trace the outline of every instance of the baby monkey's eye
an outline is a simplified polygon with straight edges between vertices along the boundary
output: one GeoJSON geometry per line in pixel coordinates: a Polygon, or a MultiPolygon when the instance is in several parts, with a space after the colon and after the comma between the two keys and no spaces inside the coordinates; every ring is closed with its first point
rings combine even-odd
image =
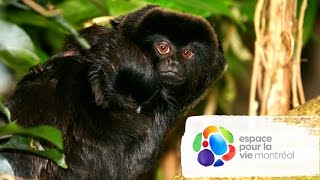
{"type": "Polygon", "coordinates": [[[171,51],[169,43],[163,41],[161,42],[156,43],[156,48],[159,53],[160,54],[162,55],[169,54],[171,51]]]}
{"type": "Polygon", "coordinates": [[[193,54],[192,50],[188,49],[184,49],[181,54],[181,56],[185,59],[191,59],[193,57],[194,53],[193,54]]]}

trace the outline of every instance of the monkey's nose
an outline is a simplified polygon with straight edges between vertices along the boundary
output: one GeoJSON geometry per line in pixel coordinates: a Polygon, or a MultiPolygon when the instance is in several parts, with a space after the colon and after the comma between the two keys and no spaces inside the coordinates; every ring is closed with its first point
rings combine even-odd
{"type": "Polygon", "coordinates": [[[172,67],[180,65],[180,62],[176,60],[170,59],[172,58],[168,58],[167,57],[166,62],[168,66],[172,66],[172,67]]]}

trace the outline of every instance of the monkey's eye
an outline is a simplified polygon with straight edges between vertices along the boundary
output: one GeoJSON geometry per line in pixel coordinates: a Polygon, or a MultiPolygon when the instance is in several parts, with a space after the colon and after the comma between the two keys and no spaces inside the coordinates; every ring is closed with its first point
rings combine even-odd
{"type": "Polygon", "coordinates": [[[169,54],[171,50],[170,49],[170,45],[166,42],[158,42],[156,45],[157,51],[162,55],[169,54]]]}
{"type": "Polygon", "coordinates": [[[186,49],[182,51],[181,56],[185,59],[191,59],[192,58],[194,54],[191,50],[187,49],[186,49]]]}

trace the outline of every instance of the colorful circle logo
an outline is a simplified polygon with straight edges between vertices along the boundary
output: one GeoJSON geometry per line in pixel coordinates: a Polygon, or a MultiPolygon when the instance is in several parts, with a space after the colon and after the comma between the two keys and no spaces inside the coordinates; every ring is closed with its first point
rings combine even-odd
{"type": "Polygon", "coordinates": [[[193,150],[196,152],[200,152],[198,153],[198,157],[197,159],[200,164],[204,166],[209,166],[214,165],[212,166],[216,167],[224,165],[224,162],[230,160],[234,157],[235,153],[235,147],[231,144],[235,141],[234,140],[232,133],[223,127],[220,126],[219,128],[215,126],[208,126],[201,134],[201,132],[197,134],[193,142],[193,150]]]}

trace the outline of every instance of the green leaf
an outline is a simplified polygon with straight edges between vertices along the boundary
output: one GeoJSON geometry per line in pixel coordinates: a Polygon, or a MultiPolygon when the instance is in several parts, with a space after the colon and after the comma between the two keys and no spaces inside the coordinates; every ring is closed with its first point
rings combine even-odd
{"type": "MultiPolygon", "coordinates": [[[[310,38],[313,33],[313,29],[318,8],[317,3],[319,2],[316,0],[309,0],[307,6],[307,8],[305,12],[303,28],[303,44],[307,44],[306,43],[310,38]]],[[[298,8],[299,6],[297,13],[298,14],[300,13],[301,5],[302,1],[300,0],[298,2],[298,8]]]]}
{"type": "Polygon", "coordinates": [[[50,126],[45,125],[27,128],[24,128],[17,124],[15,120],[14,122],[10,123],[7,124],[2,127],[0,127],[0,137],[7,135],[11,135],[15,134],[31,136],[43,139],[47,141],[56,146],[59,150],[63,150],[63,142],[61,134],[59,130],[50,126]]]}
{"type": "Polygon", "coordinates": [[[136,0],[132,1],[124,0],[116,0],[112,1],[107,1],[107,4],[110,10],[110,15],[114,16],[118,16],[121,15],[126,14],[141,7],[146,5],[147,3],[143,0],[136,0]]]}
{"type": "Polygon", "coordinates": [[[234,138],[231,132],[225,128],[221,126],[219,127],[220,129],[220,131],[224,137],[228,142],[229,143],[233,143],[234,142],[234,138]]]}
{"type": "Polygon", "coordinates": [[[62,14],[64,18],[68,20],[72,25],[79,24],[79,25],[83,23],[83,22],[95,17],[105,15],[91,2],[93,1],[82,0],[79,0],[75,1],[64,1],[61,3],[56,5],[57,8],[62,9],[63,14],[62,14]]]}
{"type": "Polygon", "coordinates": [[[45,17],[35,13],[31,11],[27,11],[21,10],[19,11],[17,10],[13,12],[12,11],[8,11],[6,12],[7,14],[6,19],[7,17],[8,21],[12,22],[20,26],[27,25],[28,25],[45,28],[48,29],[56,29],[58,28],[54,26],[56,25],[55,23],[48,20],[49,19],[45,17]],[[22,17],[24,18],[21,18],[22,17]]]}
{"type": "Polygon", "coordinates": [[[0,113],[1,113],[5,116],[6,120],[8,120],[10,123],[11,119],[11,114],[9,110],[8,111],[8,107],[7,109],[0,101],[0,113]]]}
{"type": "Polygon", "coordinates": [[[232,0],[227,0],[223,1],[219,0],[201,0],[203,1],[195,0],[174,0],[170,1],[166,0],[159,0],[161,1],[155,0],[144,0],[147,2],[160,5],[160,6],[169,8],[194,14],[206,17],[210,15],[224,15],[231,18],[232,19],[234,19],[233,14],[232,16],[230,5],[232,5],[234,1],[232,0]]]}
{"type": "Polygon", "coordinates": [[[3,6],[11,4],[17,3],[18,0],[0,0],[0,6],[3,6]]]}
{"type": "Polygon", "coordinates": [[[11,68],[16,70],[18,74],[22,74],[28,72],[29,68],[39,63],[40,60],[35,53],[34,46],[29,36],[20,28],[16,25],[0,20],[0,61],[11,68]]]}
{"type": "Polygon", "coordinates": [[[255,8],[257,0],[241,0],[243,1],[238,1],[238,6],[237,8],[239,9],[241,16],[245,17],[250,23],[253,23],[254,19],[254,16],[255,8]]]}
{"type": "Polygon", "coordinates": [[[202,133],[198,133],[195,138],[193,142],[193,150],[196,152],[200,151],[202,143],[202,133]]]}
{"type": "Polygon", "coordinates": [[[53,161],[58,165],[63,168],[67,168],[67,165],[65,161],[65,157],[64,154],[56,149],[49,149],[43,150],[39,142],[35,141],[31,138],[29,137],[13,135],[5,144],[0,145],[0,150],[7,149],[11,149],[24,151],[36,154],[40,156],[45,157],[53,161]]]}
{"type": "Polygon", "coordinates": [[[22,75],[23,75],[28,72],[31,67],[39,63],[40,61],[37,56],[33,53],[24,49],[17,49],[10,48],[6,49],[0,49],[0,61],[1,61],[6,65],[12,69],[14,69],[19,76],[22,75]]]}
{"type": "Polygon", "coordinates": [[[40,150],[34,151],[32,152],[34,153],[41,156],[46,157],[53,161],[59,166],[65,169],[68,168],[68,167],[65,161],[65,155],[56,149],[46,149],[48,150],[38,151],[40,150]]]}

